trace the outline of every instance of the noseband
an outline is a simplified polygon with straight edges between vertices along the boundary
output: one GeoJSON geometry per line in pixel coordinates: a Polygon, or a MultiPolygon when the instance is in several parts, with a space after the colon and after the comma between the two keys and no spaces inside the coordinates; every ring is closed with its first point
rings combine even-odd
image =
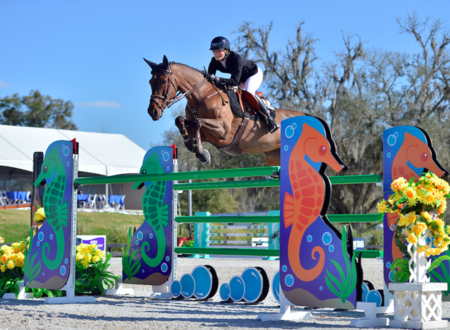
{"type": "MultiPolygon", "coordinates": [[[[168,69],[168,70],[161,72],[168,75],[167,85],[168,85],[167,89],[166,94],[165,96],[155,95],[151,95],[150,103],[153,101],[158,107],[161,111],[163,114],[165,108],[170,108],[171,106],[179,101],[185,97],[189,96],[206,83],[206,79],[191,89],[184,93],[178,92],[175,97],[168,101],[168,97],[170,86],[171,83],[174,89],[176,88],[171,79],[171,76],[173,73],[169,64],[168,69]],[[164,108],[162,107],[159,102],[156,101],[156,99],[160,99],[163,100],[163,104],[164,108]]],[[[176,77],[175,80],[176,82],[176,77]]]]}
{"type": "Polygon", "coordinates": [[[161,111],[162,113],[164,112],[164,108],[160,105],[161,104],[155,100],[159,99],[163,100],[163,104],[165,107],[169,107],[173,104],[172,102],[168,100],[168,96],[171,83],[175,89],[175,87],[171,79],[172,71],[170,65],[169,65],[167,71],[161,71],[165,74],[168,74],[167,86],[166,94],[165,96],[155,95],[151,95],[150,103],[153,101],[158,107],[161,111]]]}

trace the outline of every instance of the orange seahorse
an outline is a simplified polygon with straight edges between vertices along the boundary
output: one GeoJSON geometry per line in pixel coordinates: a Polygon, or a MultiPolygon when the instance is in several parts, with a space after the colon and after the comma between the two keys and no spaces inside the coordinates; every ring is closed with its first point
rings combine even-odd
{"type": "Polygon", "coordinates": [[[346,166],[340,164],[333,156],[330,151],[330,144],[326,137],[308,124],[304,123],[302,129],[302,133],[294,148],[291,153],[289,161],[289,177],[292,184],[293,196],[286,192],[284,198],[283,210],[284,216],[284,224],[287,229],[290,225],[292,227],[288,245],[288,257],[290,265],[295,275],[301,280],[305,282],[311,281],[318,277],[324,267],[325,259],[325,255],[323,250],[320,246],[316,246],[312,252],[311,257],[316,260],[315,253],[319,253],[319,259],[316,265],[311,269],[306,269],[302,267],[300,256],[300,248],[303,236],[308,227],[317,219],[323,207],[326,186],[320,174],[309,164],[305,158],[306,154],[314,162],[319,162],[326,163],[338,173],[346,166]]]}
{"type": "MultiPolygon", "coordinates": [[[[416,182],[417,182],[420,176],[407,165],[408,161],[416,168],[425,168],[437,175],[438,177],[442,177],[445,173],[432,159],[432,153],[429,147],[421,140],[406,131],[403,143],[394,159],[392,167],[392,181],[393,181],[400,177],[404,177],[408,181],[414,177],[416,182]]],[[[393,260],[404,257],[395,243],[394,238],[392,241],[392,254],[393,260]]],[[[392,224],[396,224],[399,216],[397,213],[387,213],[387,219],[390,229],[392,224]]]]}

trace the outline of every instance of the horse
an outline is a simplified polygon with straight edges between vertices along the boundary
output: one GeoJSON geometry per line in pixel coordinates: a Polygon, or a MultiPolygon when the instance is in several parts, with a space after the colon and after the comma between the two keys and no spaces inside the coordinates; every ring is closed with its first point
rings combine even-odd
{"type": "MultiPolygon", "coordinates": [[[[185,111],[185,119],[182,115],[175,119],[175,123],[183,138],[186,148],[195,154],[202,164],[209,165],[211,158],[210,153],[202,147],[202,142],[208,142],[217,148],[232,156],[237,156],[243,153],[264,153],[267,166],[280,166],[280,128],[271,135],[264,121],[248,120],[248,116],[241,117],[231,110],[226,92],[206,80],[202,71],[181,63],[169,62],[165,54],[162,63],[158,64],[144,59],[151,68],[151,78],[149,82],[152,92],[148,108],[148,113],[155,122],[162,117],[164,110],[184,98],[188,99],[185,111]]],[[[282,109],[275,109],[277,122],[279,127],[282,120],[296,116],[306,115],[300,112],[282,109]]],[[[251,93],[246,93],[254,98],[257,107],[257,102],[251,93]]]]}

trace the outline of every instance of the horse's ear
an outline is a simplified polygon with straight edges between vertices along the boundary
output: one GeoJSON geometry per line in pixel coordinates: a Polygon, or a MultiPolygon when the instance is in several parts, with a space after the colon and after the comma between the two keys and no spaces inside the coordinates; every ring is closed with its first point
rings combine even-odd
{"type": "Polygon", "coordinates": [[[169,68],[169,62],[166,56],[164,55],[163,59],[162,68],[164,70],[168,70],[169,68]]]}
{"type": "Polygon", "coordinates": [[[159,66],[159,65],[153,62],[149,61],[144,58],[144,61],[150,66],[152,70],[156,70],[159,66]]]}

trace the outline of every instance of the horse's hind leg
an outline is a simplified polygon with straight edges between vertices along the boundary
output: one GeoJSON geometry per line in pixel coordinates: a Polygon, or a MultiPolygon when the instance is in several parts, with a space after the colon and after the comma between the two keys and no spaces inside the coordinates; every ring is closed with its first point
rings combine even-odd
{"type": "Polygon", "coordinates": [[[185,124],[186,119],[184,117],[180,116],[175,119],[175,124],[179,130],[182,137],[183,138],[185,147],[191,152],[195,152],[194,149],[193,144],[194,144],[193,140],[188,134],[185,124]]]}
{"type": "Polygon", "coordinates": [[[202,126],[202,125],[201,121],[197,120],[195,120],[192,124],[194,130],[193,145],[193,151],[196,155],[196,158],[204,165],[209,165],[211,161],[211,157],[209,152],[205,149],[204,150],[202,145],[201,138],[201,134],[200,130],[202,126]]]}

